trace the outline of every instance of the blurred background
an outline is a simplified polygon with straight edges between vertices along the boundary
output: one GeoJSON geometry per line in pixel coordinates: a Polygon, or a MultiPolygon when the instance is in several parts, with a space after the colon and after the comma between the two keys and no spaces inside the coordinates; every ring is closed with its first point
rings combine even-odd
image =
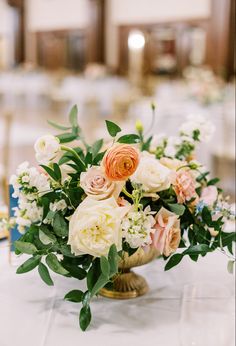
{"type": "MultiPolygon", "coordinates": [[[[157,105],[155,124],[152,129],[153,134],[164,134],[175,135],[179,126],[188,115],[201,115],[215,124],[216,130],[212,141],[206,145],[201,145],[197,154],[199,159],[221,179],[221,185],[234,201],[235,191],[234,181],[235,115],[235,57],[234,53],[235,19],[235,0],[53,0],[0,0],[0,177],[2,187],[21,161],[28,160],[31,164],[35,164],[33,145],[37,137],[51,131],[46,119],[50,119],[62,123],[66,123],[69,110],[73,104],[78,104],[80,125],[91,142],[98,136],[106,137],[103,120],[108,119],[118,122],[127,132],[132,131],[136,120],[140,119],[148,129],[151,122],[151,101],[157,105]]],[[[4,205],[3,192],[0,203],[4,205]]]]}

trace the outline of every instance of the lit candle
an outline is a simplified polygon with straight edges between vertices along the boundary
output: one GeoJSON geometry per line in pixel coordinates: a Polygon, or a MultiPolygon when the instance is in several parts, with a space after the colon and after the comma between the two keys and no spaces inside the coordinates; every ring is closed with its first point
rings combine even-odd
{"type": "Polygon", "coordinates": [[[133,85],[138,87],[140,86],[142,81],[143,67],[144,49],[145,43],[145,39],[144,35],[141,31],[135,30],[136,31],[131,31],[128,38],[129,58],[129,76],[130,80],[133,85]]]}

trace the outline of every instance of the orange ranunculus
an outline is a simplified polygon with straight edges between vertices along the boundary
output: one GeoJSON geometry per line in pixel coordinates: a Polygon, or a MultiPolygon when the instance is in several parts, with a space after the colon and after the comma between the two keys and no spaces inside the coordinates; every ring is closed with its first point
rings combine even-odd
{"type": "Polygon", "coordinates": [[[103,164],[105,171],[106,176],[112,181],[120,181],[128,179],[136,170],[139,162],[139,151],[132,146],[128,144],[117,144],[108,149],[103,159],[103,164]]]}

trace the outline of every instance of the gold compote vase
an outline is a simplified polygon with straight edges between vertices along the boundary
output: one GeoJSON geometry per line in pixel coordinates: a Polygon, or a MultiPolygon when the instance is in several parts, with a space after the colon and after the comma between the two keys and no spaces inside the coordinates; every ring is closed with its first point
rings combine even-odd
{"type": "Polygon", "coordinates": [[[158,255],[158,251],[154,247],[150,247],[147,251],[140,248],[132,255],[130,257],[126,252],[119,264],[119,274],[116,275],[113,280],[113,289],[106,288],[100,289],[100,295],[110,298],[119,299],[128,299],[137,297],[145,294],[150,289],[145,279],[140,275],[133,272],[131,268],[143,265],[148,263],[155,259],[158,255]]]}

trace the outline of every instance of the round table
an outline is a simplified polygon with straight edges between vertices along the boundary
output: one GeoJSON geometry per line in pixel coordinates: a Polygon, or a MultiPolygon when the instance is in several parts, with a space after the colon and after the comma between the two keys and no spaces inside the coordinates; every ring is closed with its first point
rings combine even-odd
{"type": "MultiPolygon", "coordinates": [[[[164,260],[156,260],[149,264],[135,270],[144,276],[150,284],[150,292],[144,296],[132,300],[112,300],[101,297],[95,298],[91,304],[93,319],[90,327],[86,332],[82,332],[79,327],[78,316],[80,304],[71,303],[63,300],[64,294],[73,289],[85,288],[81,282],[60,276],[53,275],[55,285],[51,287],[46,286],[41,280],[36,270],[23,275],[15,275],[16,266],[10,266],[8,262],[8,243],[4,240],[0,245],[0,346],[73,346],[82,345],[91,346],[95,345],[118,346],[122,345],[141,346],[234,346],[234,277],[227,272],[227,258],[219,252],[214,253],[202,258],[196,263],[187,258],[183,260],[179,266],[164,273],[164,260]]],[[[17,259],[18,265],[25,260],[25,255],[17,259]]]]}

